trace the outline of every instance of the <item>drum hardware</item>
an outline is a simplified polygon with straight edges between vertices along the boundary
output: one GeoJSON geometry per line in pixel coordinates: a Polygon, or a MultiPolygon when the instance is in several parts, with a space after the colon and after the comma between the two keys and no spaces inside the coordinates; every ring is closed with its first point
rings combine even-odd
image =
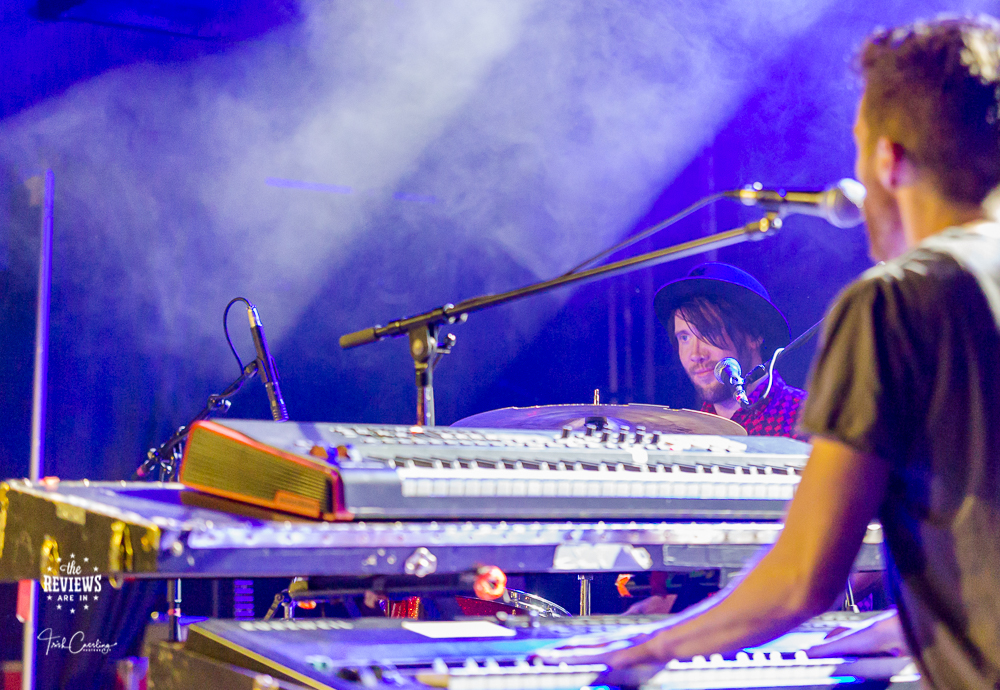
{"type": "Polygon", "coordinates": [[[404,573],[422,578],[435,572],[437,568],[437,558],[430,550],[425,547],[420,547],[409,556],[404,563],[404,573]]]}
{"type": "Polygon", "coordinates": [[[728,436],[746,436],[746,431],[742,426],[732,420],[705,412],[645,404],[601,405],[596,391],[594,405],[576,404],[502,408],[472,415],[457,421],[450,426],[466,428],[493,428],[547,430],[562,430],[564,438],[576,431],[582,431],[586,437],[600,437],[604,443],[614,439],[619,443],[630,441],[641,444],[662,434],[690,434],[728,436]],[[631,428],[636,432],[630,435],[631,428]]]}
{"type": "Polygon", "coordinates": [[[494,566],[483,566],[477,569],[476,579],[473,584],[473,590],[479,599],[490,601],[502,597],[507,590],[507,576],[501,569],[494,566]]]}
{"type": "MultiPolygon", "coordinates": [[[[760,219],[740,227],[589,269],[572,271],[555,278],[505,292],[468,299],[455,304],[447,304],[415,316],[394,320],[385,326],[378,325],[341,336],[339,342],[342,349],[349,349],[391,337],[407,336],[410,341],[410,351],[416,373],[417,405],[416,425],[433,426],[435,420],[432,372],[438,353],[438,332],[441,327],[466,321],[469,314],[569,285],[606,278],[727,246],[771,236],[781,225],[781,211],[771,211],[760,219]]],[[[646,232],[659,231],[679,219],[675,216],[646,232]]],[[[718,194],[698,203],[708,203],[722,197],[718,194]]],[[[453,341],[449,339],[449,350],[453,341]]]]}
{"type": "MultiPolygon", "coordinates": [[[[534,594],[512,589],[507,589],[500,601],[519,610],[525,611],[529,616],[542,617],[567,617],[572,615],[569,611],[555,603],[534,594]]],[[[498,613],[497,618],[502,623],[506,621],[506,617],[498,613]]]]}
{"type": "Polygon", "coordinates": [[[580,616],[588,616],[591,614],[592,592],[592,586],[593,574],[579,574],[578,578],[580,585],[580,616]]]}
{"type": "MultiPolygon", "coordinates": [[[[271,620],[280,607],[284,607],[284,619],[294,619],[295,608],[313,609],[320,603],[338,603],[348,599],[363,597],[370,609],[384,602],[387,615],[400,606],[414,611],[421,598],[431,595],[446,597],[461,597],[487,604],[495,600],[499,604],[527,610],[558,611],[555,615],[569,615],[557,605],[529,594],[517,593],[510,595],[506,587],[507,578],[503,570],[495,566],[480,566],[474,570],[455,574],[433,576],[429,573],[415,582],[412,575],[404,577],[378,577],[368,581],[358,578],[338,582],[333,586],[310,589],[310,578],[295,577],[289,587],[276,594],[264,620],[271,620]]],[[[501,609],[486,607],[480,615],[491,615],[501,609]]],[[[312,578],[312,583],[323,585],[331,581],[326,578],[312,578]]]]}

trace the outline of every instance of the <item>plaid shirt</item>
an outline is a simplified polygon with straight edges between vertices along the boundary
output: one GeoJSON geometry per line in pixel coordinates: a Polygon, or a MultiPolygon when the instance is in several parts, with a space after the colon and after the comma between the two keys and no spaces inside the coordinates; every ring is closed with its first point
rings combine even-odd
{"type": "MultiPolygon", "coordinates": [[[[800,410],[808,394],[803,390],[787,385],[779,374],[775,372],[772,388],[768,396],[769,400],[760,408],[749,412],[741,408],[733,415],[732,420],[742,425],[749,435],[774,436],[784,436],[806,441],[810,438],[799,428],[800,410]]],[[[751,405],[760,399],[767,386],[767,379],[763,379],[748,395],[751,405]]],[[[704,402],[701,408],[702,412],[716,413],[713,403],[704,402]]]]}

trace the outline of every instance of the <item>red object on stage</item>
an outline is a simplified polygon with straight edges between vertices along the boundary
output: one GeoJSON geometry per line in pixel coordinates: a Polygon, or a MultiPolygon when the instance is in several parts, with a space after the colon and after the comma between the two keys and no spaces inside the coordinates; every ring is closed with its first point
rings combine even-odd
{"type": "Polygon", "coordinates": [[[633,597],[627,586],[632,578],[632,574],[619,574],[616,579],[616,588],[620,597],[633,597]]]}
{"type": "Polygon", "coordinates": [[[506,585],[507,581],[506,574],[499,568],[495,566],[483,566],[478,569],[477,576],[473,585],[473,589],[476,595],[481,599],[491,601],[500,598],[506,590],[506,585]]]}
{"type": "Polygon", "coordinates": [[[18,582],[18,588],[16,610],[17,619],[22,623],[26,621],[29,615],[30,603],[30,590],[33,580],[22,580],[18,582]]]}
{"type": "Polygon", "coordinates": [[[421,602],[421,598],[417,596],[412,596],[399,601],[389,601],[389,617],[396,618],[401,618],[418,619],[420,616],[421,602]]]}

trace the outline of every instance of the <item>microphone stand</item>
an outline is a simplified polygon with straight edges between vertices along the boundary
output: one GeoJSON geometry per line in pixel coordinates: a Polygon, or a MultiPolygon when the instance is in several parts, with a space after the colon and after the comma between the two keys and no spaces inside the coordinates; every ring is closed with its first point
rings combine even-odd
{"type": "Polygon", "coordinates": [[[182,453],[182,446],[195,422],[209,418],[213,413],[226,413],[231,405],[230,397],[240,390],[244,383],[259,372],[259,360],[255,359],[246,365],[237,379],[221,393],[209,396],[207,403],[188,423],[179,427],[172,436],[159,446],[148,451],[146,459],[135,472],[132,479],[137,480],[146,478],[154,469],[158,469],[158,481],[174,481],[182,453]]]}
{"type": "MultiPolygon", "coordinates": [[[[221,393],[210,396],[204,408],[188,423],[179,427],[172,436],[159,446],[148,451],[146,459],[133,475],[133,480],[145,478],[154,470],[158,470],[158,481],[172,481],[176,479],[176,475],[182,456],[182,446],[195,422],[206,419],[214,413],[225,413],[231,406],[230,397],[240,390],[244,383],[260,371],[260,361],[255,359],[244,367],[238,378],[221,393]]],[[[168,622],[168,642],[181,642],[181,620],[182,580],[177,578],[167,581],[168,622]]]]}
{"type": "MultiPolygon", "coordinates": [[[[799,347],[810,339],[818,332],[824,321],[822,318],[785,347],[780,349],[774,359],[774,367],[780,361],[791,351],[799,347]]],[[[749,385],[766,376],[771,366],[770,364],[761,363],[753,368],[746,376],[744,380],[744,385],[749,385]]]]}
{"type": "Polygon", "coordinates": [[[393,321],[384,326],[378,325],[341,336],[339,343],[344,350],[392,337],[408,335],[416,376],[417,398],[417,425],[433,426],[435,422],[433,386],[433,369],[440,356],[449,352],[455,336],[449,335],[447,345],[438,344],[438,331],[443,326],[466,321],[469,314],[564,286],[606,278],[751,240],[759,240],[772,235],[781,227],[781,213],[776,211],[744,226],[593,268],[563,275],[555,278],[498,294],[482,296],[443,306],[418,315],[393,321]]]}

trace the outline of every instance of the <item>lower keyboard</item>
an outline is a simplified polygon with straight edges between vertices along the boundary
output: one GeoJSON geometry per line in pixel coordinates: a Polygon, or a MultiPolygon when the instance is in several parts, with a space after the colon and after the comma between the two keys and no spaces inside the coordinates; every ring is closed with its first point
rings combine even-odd
{"type": "MultiPolygon", "coordinates": [[[[802,650],[793,650],[794,644],[818,642],[830,629],[861,623],[866,614],[835,613],[814,619],[789,635],[761,647],[733,655],[672,661],[664,667],[636,669],[627,673],[609,673],[601,664],[575,664],[543,665],[529,660],[533,652],[581,634],[611,633],[654,620],[650,618],[598,617],[543,619],[515,616],[503,620],[422,621],[393,619],[309,619],[258,621],[211,620],[191,627],[184,651],[253,673],[265,673],[284,682],[312,688],[343,690],[425,688],[520,690],[604,686],[639,687],[648,690],[715,690],[749,688],[891,687],[896,690],[918,689],[920,680],[909,658],[889,657],[810,659],[802,650]]],[[[203,679],[190,686],[203,690],[203,679]]]]}

